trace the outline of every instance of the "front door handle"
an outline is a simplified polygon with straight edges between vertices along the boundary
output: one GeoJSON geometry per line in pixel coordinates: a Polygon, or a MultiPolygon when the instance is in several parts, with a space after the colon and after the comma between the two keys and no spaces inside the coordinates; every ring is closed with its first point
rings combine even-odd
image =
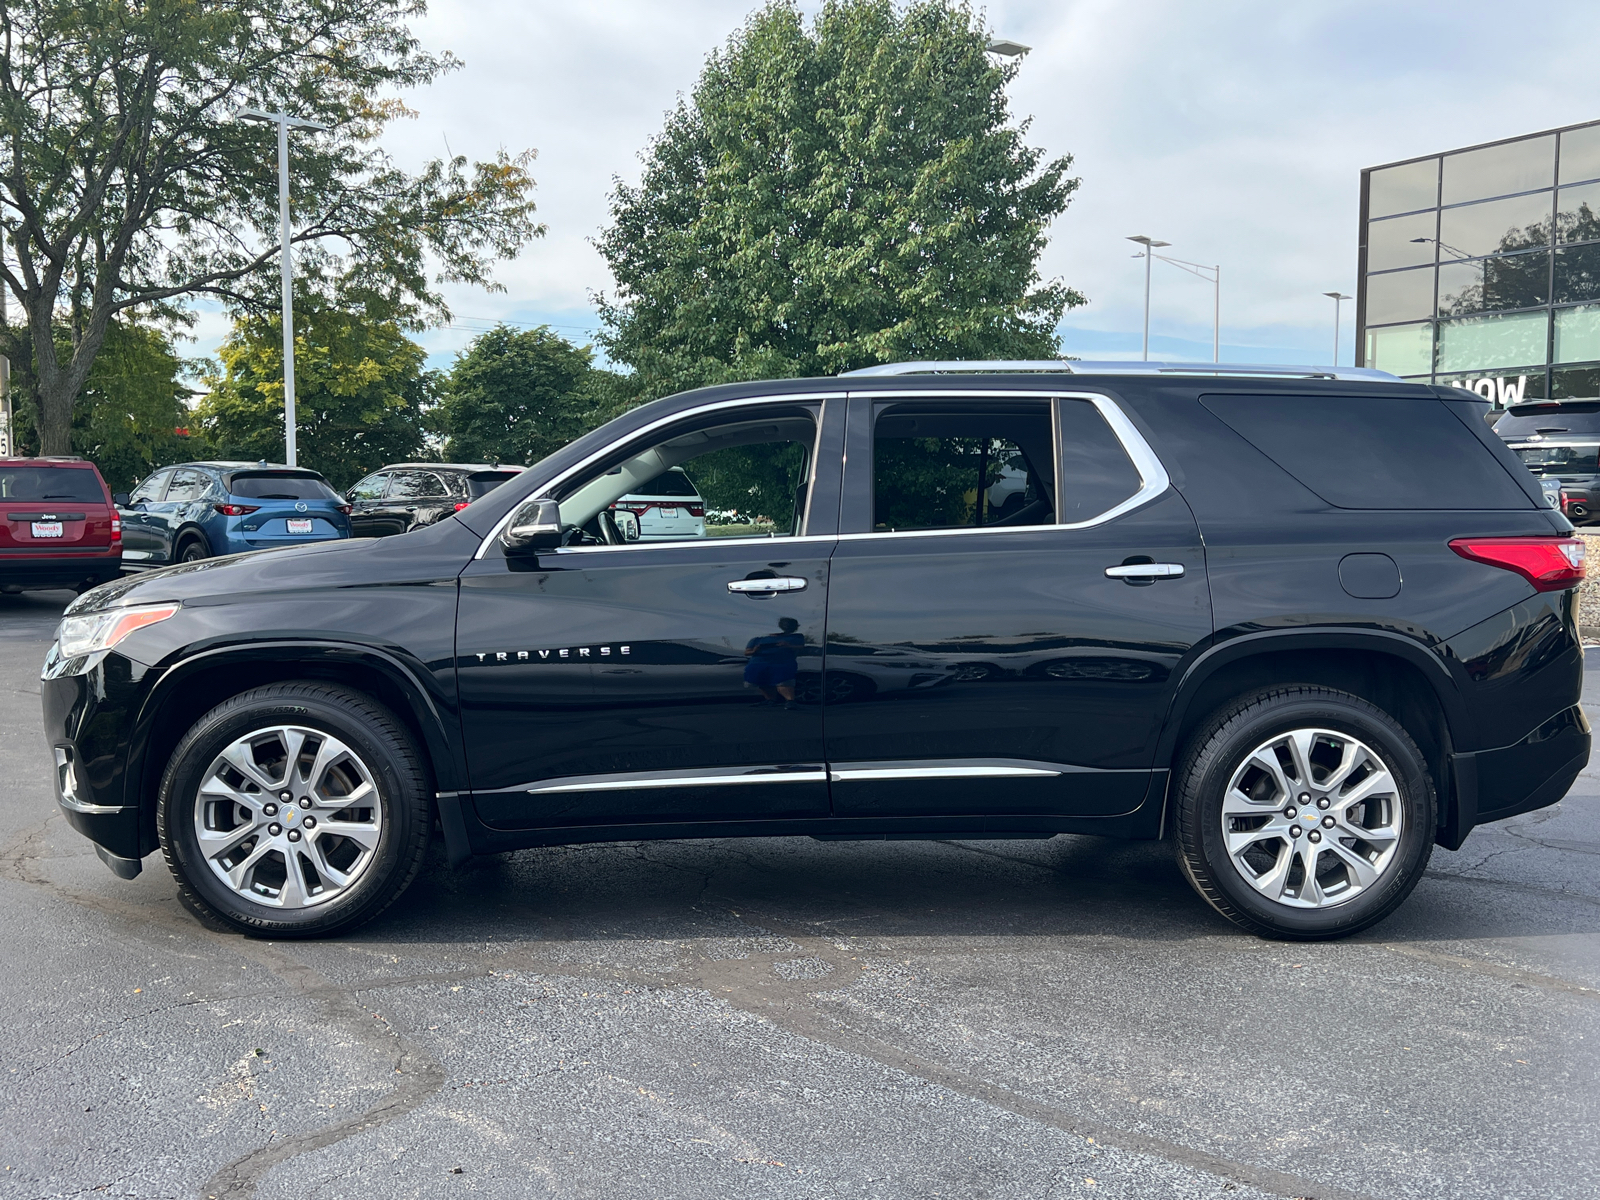
{"type": "Polygon", "coordinates": [[[727,588],[730,593],[743,594],[768,595],[781,592],[797,592],[807,588],[807,579],[800,577],[773,577],[728,581],[727,588]]]}
{"type": "Polygon", "coordinates": [[[1105,577],[1117,579],[1145,579],[1182,577],[1185,573],[1185,568],[1182,564],[1172,563],[1136,563],[1116,565],[1105,569],[1105,577]]]}

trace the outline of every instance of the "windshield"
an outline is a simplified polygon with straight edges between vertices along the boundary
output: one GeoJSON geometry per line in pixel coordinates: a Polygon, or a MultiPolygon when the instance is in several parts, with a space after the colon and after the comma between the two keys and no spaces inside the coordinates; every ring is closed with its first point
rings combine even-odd
{"type": "Polygon", "coordinates": [[[516,477],[520,472],[509,472],[495,473],[483,472],[467,477],[469,497],[474,500],[478,499],[508,480],[516,477]]]}
{"type": "Polygon", "coordinates": [[[1520,405],[1508,410],[1494,426],[1496,433],[1507,440],[1518,441],[1536,436],[1600,436],[1600,403],[1590,402],[1555,402],[1533,405],[1520,405]]]}
{"type": "Polygon", "coordinates": [[[79,503],[106,504],[106,498],[95,472],[89,469],[45,466],[25,466],[21,467],[0,467],[0,499],[11,501],[67,501],[79,503]]]}
{"type": "Polygon", "coordinates": [[[1545,444],[1516,448],[1515,452],[1532,473],[1554,475],[1589,474],[1600,473],[1600,441],[1593,442],[1558,444],[1545,444]]]}
{"type": "Polygon", "coordinates": [[[258,472],[247,474],[234,474],[229,482],[230,494],[241,498],[332,501],[342,504],[342,500],[318,475],[302,473],[295,474],[285,473],[258,472]]]}

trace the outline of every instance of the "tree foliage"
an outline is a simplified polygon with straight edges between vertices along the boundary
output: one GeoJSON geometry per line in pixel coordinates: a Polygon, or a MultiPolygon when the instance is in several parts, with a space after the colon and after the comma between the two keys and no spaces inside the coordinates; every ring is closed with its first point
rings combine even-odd
{"type": "MultiPolygon", "coordinates": [[[[426,368],[424,351],[394,322],[320,304],[309,298],[295,306],[296,425],[300,465],[320,471],[337,487],[345,487],[385,463],[426,457],[424,426],[427,409],[436,401],[438,378],[426,368]]],[[[274,316],[242,318],[220,349],[221,371],[205,379],[209,389],[193,414],[208,452],[223,459],[280,461],[284,442],[281,320],[274,316]]]]}
{"type": "MultiPolygon", "coordinates": [[[[543,230],[532,222],[530,152],[474,165],[459,157],[431,162],[413,176],[395,168],[376,143],[386,123],[406,110],[386,93],[432,81],[456,61],[423,52],[404,22],[425,10],[418,0],[0,0],[0,210],[9,246],[0,275],[23,308],[32,343],[39,431],[45,451],[65,451],[71,410],[115,317],[132,309],[172,316],[181,297],[206,294],[244,311],[261,311],[275,302],[277,246],[276,130],[235,118],[239,105],[277,109],[330,126],[328,132],[293,134],[292,171],[298,270],[313,292],[351,308],[378,301],[404,322],[444,311],[437,283],[452,280],[489,284],[491,266],[543,230]],[[48,332],[64,315],[71,337],[59,350],[48,332]]],[[[17,358],[22,348],[15,328],[0,332],[0,349],[17,358]]]]}
{"type": "Polygon", "coordinates": [[[432,420],[435,427],[448,438],[444,452],[447,461],[534,463],[603,422],[605,403],[598,385],[607,373],[595,370],[589,347],[577,347],[544,326],[520,331],[503,324],[479,336],[458,358],[449,375],[445,396],[432,420]]]}
{"type": "Polygon", "coordinates": [[[899,12],[891,0],[829,0],[809,30],[792,0],[776,0],[757,13],[708,63],[689,100],[680,103],[647,153],[641,183],[616,187],[610,226],[598,243],[618,285],[614,298],[600,300],[609,356],[634,368],[637,391],[647,397],[691,386],[748,378],[825,374],[899,358],[1053,357],[1060,317],[1084,298],[1059,282],[1041,282],[1036,267],[1049,221],[1064,210],[1078,181],[1067,176],[1070,157],[1049,161],[1023,141],[1028,124],[1012,124],[1004,89],[1017,67],[997,65],[986,52],[987,33],[969,7],[953,0],[922,0],[899,12]]]}

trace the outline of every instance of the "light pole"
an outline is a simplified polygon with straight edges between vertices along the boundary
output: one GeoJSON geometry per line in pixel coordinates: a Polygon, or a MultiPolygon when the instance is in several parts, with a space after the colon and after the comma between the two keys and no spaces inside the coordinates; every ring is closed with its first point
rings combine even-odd
{"type": "Polygon", "coordinates": [[[1145,246],[1146,272],[1144,296],[1142,359],[1148,362],[1149,354],[1149,327],[1151,280],[1151,263],[1156,248],[1167,247],[1171,244],[1143,235],[1133,235],[1126,239],[1145,246]]]}
{"type": "Polygon", "coordinates": [[[998,38],[993,38],[988,41],[985,48],[987,52],[996,54],[1005,57],[1017,57],[1029,51],[1031,47],[1010,39],[998,38]]]}
{"type": "Polygon", "coordinates": [[[1336,368],[1339,363],[1339,350],[1341,326],[1341,309],[1342,301],[1350,299],[1353,297],[1334,291],[1322,293],[1335,301],[1334,348],[1333,364],[1336,368]]]}
{"type": "Polygon", "coordinates": [[[285,462],[292,467],[297,465],[292,297],[293,266],[292,261],[290,227],[288,132],[290,128],[324,131],[329,126],[290,117],[285,111],[270,112],[252,108],[241,108],[236,115],[241,119],[277,125],[280,227],[280,268],[282,288],[282,312],[285,425],[285,462]]]}
{"type": "Polygon", "coordinates": [[[1152,253],[1151,257],[1178,267],[1200,278],[1213,283],[1214,287],[1214,317],[1213,340],[1214,362],[1220,362],[1220,264],[1214,265],[1197,264],[1167,256],[1152,253]]]}

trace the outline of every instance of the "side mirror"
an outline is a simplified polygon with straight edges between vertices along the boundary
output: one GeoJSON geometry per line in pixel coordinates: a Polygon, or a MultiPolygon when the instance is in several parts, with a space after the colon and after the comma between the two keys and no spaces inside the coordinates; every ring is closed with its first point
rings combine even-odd
{"type": "Polygon", "coordinates": [[[634,512],[622,509],[616,509],[611,512],[617,528],[624,541],[629,542],[639,541],[640,536],[640,525],[638,517],[634,512]]]}
{"type": "Polygon", "coordinates": [[[113,503],[119,507],[128,507],[130,503],[130,497],[129,493],[123,492],[113,493],[113,503]]]}
{"type": "Polygon", "coordinates": [[[525,503],[515,512],[501,537],[502,545],[508,553],[533,553],[557,548],[561,544],[563,529],[559,507],[556,501],[549,499],[537,499],[525,503]]]}

